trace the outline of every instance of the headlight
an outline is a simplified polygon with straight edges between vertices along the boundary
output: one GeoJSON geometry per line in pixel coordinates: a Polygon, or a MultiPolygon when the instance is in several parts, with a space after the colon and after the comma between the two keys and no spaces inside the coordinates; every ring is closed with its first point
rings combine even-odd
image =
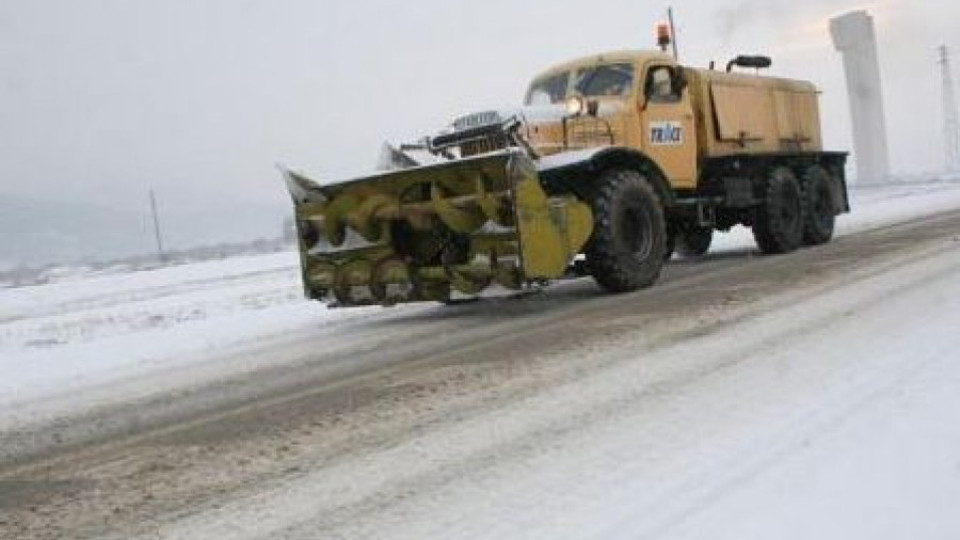
{"type": "Polygon", "coordinates": [[[572,96],[566,100],[566,110],[569,116],[578,116],[586,112],[586,100],[581,96],[572,96]]]}

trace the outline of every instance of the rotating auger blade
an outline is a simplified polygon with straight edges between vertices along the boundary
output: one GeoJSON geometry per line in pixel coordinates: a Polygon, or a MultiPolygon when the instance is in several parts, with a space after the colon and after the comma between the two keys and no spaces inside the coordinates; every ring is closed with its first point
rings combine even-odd
{"type": "Polygon", "coordinates": [[[549,197],[541,187],[533,162],[521,151],[509,150],[432,165],[404,168],[344,182],[322,186],[299,173],[283,169],[294,202],[305,291],[309,298],[327,301],[334,306],[344,306],[449,300],[452,290],[472,296],[492,284],[519,290],[532,281],[559,278],[590,235],[592,216],[589,207],[572,196],[549,197]]]}

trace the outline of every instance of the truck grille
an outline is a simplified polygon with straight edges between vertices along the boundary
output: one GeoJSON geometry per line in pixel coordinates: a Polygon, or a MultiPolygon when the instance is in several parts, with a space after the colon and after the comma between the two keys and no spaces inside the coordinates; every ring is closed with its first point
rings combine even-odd
{"type": "Polygon", "coordinates": [[[467,157],[496,151],[507,148],[509,143],[505,134],[499,133],[477,140],[466,142],[460,147],[462,157],[467,157]]]}
{"type": "Polygon", "coordinates": [[[509,136],[503,124],[492,124],[462,130],[437,136],[432,139],[430,144],[433,149],[441,150],[454,147],[459,147],[462,158],[503,149],[509,146],[509,136]]]}
{"type": "Polygon", "coordinates": [[[608,121],[594,117],[579,117],[577,118],[569,119],[566,124],[567,134],[566,133],[568,147],[573,148],[590,148],[598,146],[609,145],[615,144],[616,138],[612,127],[608,121]]]}

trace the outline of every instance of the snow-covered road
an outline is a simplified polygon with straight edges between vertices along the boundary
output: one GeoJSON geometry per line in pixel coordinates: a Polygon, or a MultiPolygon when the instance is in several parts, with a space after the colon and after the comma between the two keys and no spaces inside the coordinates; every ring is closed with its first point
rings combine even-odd
{"type": "Polygon", "coordinates": [[[602,297],[588,280],[558,285],[540,296],[446,308],[430,306],[327,312],[297,300],[296,272],[286,254],[35,288],[0,290],[0,403],[4,406],[0,427],[0,538],[711,538],[960,538],[960,331],[960,186],[953,184],[875,188],[856,192],[856,212],[844,220],[838,241],[784,257],[755,257],[743,232],[725,235],[705,261],[674,261],[657,287],[631,295],[602,297]]]}
{"type": "MultiPolygon", "coordinates": [[[[701,337],[652,350],[629,339],[602,352],[610,364],[527,397],[428,428],[413,437],[298,474],[266,490],[178,520],[159,529],[164,538],[522,538],[526,539],[751,538],[954,538],[960,535],[960,417],[960,309],[960,248],[951,250],[814,294],[787,295],[790,301],[701,337]]],[[[574,351],[585,362],[592,361],[589,351],[574,351]]]]}
{"type": "MultiPolygon", "coordinates": [[[[172,384],[178,385],[204,378],[197,370],[222,352],[234,353],[272,338],[314,333],[320,327],[347,328],[358,321],[402,318],[438,310],[435,306],[408,305],[385,310],[378,307],[331,311],[302,299],[296,254],[288,252],[169,267],[148,271],[86,276],[40,286],[0,289],[0,397],[0,406],[38,413],[51,407],[50,399],[70,395],[60,409],[75,412],[85,392],[116,380],[128,380],[123,386],[112,388],[104,398],[119,402],[155,388],[155,379],[147,390],[130,384],[129,378],[151,379],[162,374],[176,377],[172,384]]],[[[944,182],[918,185],[896,185],[861,188],[852,192],[853,213],[839,218],[838,237],[960,206],[960,183],[944,182]]],[[[731,233],[717,235],[711,253],[737,252],[754,247],[749,231],[737,228],[731,233]]],[[[207,370],[215,379],[230,371],[260,366],[254,358],[207,370]]],[[[10,419],[10,415],[0,419],[0,428],[10,419]]]]}

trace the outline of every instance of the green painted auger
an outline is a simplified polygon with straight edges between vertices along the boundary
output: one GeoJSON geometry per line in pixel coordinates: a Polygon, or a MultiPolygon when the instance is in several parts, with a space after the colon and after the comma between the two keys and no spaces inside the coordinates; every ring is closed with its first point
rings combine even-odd
{"type": "Polygon", "coordinates": [[[549,196],[542,189],[533,161],[519,149],[505,151],[433,165],[403,169],[330,185],[321,185],[299,173],[282,169],[294,202],[304,289],[308,298],[326,301],[332,306],[389,305],[406,302],[449,300],[452,291],[473,296],[492,284],[518,290],[539,281],[561,277],[590,236],[593,222],[590,207],[571,195],[549,196]]]}

